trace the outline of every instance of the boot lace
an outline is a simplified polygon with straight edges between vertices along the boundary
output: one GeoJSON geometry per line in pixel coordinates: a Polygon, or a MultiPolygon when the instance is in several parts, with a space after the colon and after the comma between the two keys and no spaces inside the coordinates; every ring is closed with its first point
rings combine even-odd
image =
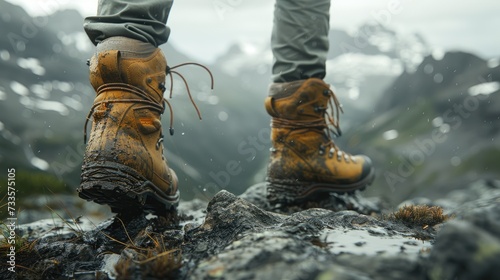
{"type": "Polygon", "coordinates": [[[351,161],[355,162],[355,159],[351,155],[340,150],[333,140],[333,138],[340,137],[342,134],[339,121],[340,119],[340,113],[343,113],[342,105],[340,103],[334,92],[330,88],[323,91],[323,95],[328,96],[328,107],[317,106],[313,109],[317,112],[323,112],[323,115],[316,119],[312,120],[304,121],[290,120],[273,116],[272,123],[272,127],[277,128],[285,128],[294,130],[311,131],[324,135],[326,142],[321,144],[319,148],[319,154],[323,156],[327,150],[330,158],[331,158],[336,154],[339,161],[343,159],[347,162],[351,161]]]}
{"type": "MultiPolygon", "coordinates": [[[[159,104],[153,97],[149,95],[143,90],[135,86],[123,83],[109,83],[101,86],[97,89],[96,97],[109,90],[120,90],[129,92],[135,94],[142,99],[114,99],[97,102],[92,106],[86,118],[84,126],[84,143],[87,143],[87,127],[95,108],[103,104],[106,105],[110,103],[140,103],[145,105],[139,107],[135,107],[134,110],[147,109],[163,114],[165,110],[166,105],[168,106],[170,114],[170,120],[169,131],[170,135],[174,135],[173,120],[174,116],[172,107],[169,101],[164,96],[159,104]]],[[[214,80],[213,75],[207,67],[201,64],[192,62],[187,62],[171,67],[167,66],[166,71],[166,75],[170,77],[170,93],[169,98],[172,98],[173,90],[173,82],[174,84],[173,74],[175,74],[181,78],[185,86],[189,98],[200,120],[202,119],[201,113],[193,98],[186,78],[180,73],[174,69],[188,65],[192,65],[200,67],[206,70],[210,77],[211,83],[211,88],[213,91],[214,85],[214,80]]],[[[157,150],[163,140],[163,134],[162,131],[156,146],[157,150]]],[[[164,83],[160,83],[158,86],[160,90],[164,93],[166,88],[164,83]]]]}

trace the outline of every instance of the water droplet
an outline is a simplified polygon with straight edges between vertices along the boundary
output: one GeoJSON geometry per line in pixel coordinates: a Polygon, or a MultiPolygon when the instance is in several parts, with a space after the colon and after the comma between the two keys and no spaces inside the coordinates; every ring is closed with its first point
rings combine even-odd
{"type": "Polygon", "coordinates": [[[449,133],[451,129],[450,125],[446,123],[445,123],[439,127],[439,131],[442,133],[449,133]]]}
{"type": "Polygon", "coordinates": [[[219,112],[218,116],[219,120],[224,121],[228,120],[228,113],[224,111],[220,111],[222,112],[219,112]]]}
{"type": "Polygon", "coordinates": [[[10,54],[7,50],[3,50],[1,51],[0,52],[0,59],[4,60],[5,61],[9,60],[10,58],[10,54]]]}
{"type": "Polygon", "coordinates": [[[457,166],[461,164],[461,159],[459,157],[455,156],[453,157],[452,157],[450,161],[452,166],[457,166]]]}
{"type": "Polygon", "coordinates": [[[438,74],[435,74],[433,78],[434,80],[434,82],[439,83],[443,82],[444,78],[442,74],[440,73],[436,73],[438,74]]]}
{"type": "Polygon", "coordinates": [[[429,74],[430,74],[434,71],[434,67],[430,64],[428,64],[424,66],[424,73],[429,74]]]}
{"type": "Polygon", "coordinates": [[[443,125],[444,122],[442,118],[441,117],[437,117],[432,120],[432,125],[435,127],[441,127],[439,126],[443,125]]]}

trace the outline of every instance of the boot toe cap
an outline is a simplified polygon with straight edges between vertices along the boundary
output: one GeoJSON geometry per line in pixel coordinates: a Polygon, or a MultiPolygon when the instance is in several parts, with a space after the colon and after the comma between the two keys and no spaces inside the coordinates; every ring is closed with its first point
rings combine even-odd
{"type": "Polygon", "coordinates": [[[364,155],[359,156],[364,159],[363,160],[362,171],[360,176],[360,180],[366,180],[370,181],[367,183],[371,183],[373,181],[374,177],[374,170],[372,162],[370,158],[364,155]]]}

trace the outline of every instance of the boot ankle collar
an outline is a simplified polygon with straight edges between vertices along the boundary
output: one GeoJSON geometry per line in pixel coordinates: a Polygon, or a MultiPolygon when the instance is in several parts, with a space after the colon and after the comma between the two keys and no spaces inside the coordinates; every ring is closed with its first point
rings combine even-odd
{"type": "Polygon", "coordinates": [[[298,90],[299,87],[307,80],[297,80],[297,81],[281,83],[274,83],[270,85],[269,90],[269,96],[272,97],[277,98],[277,99],[289,96],[298,90]]]}
{"type": "Polygon", "coordinates": [[[136,57],[147,57],[151,55],[157,48],[151,44],[138,40],[120,36],[114,36],[116,37],[111,37],[102,41],[97,45],[96,52],[98,53],[107,51],[116,50],[122,52],[124,57],[129,57],[127,56],[136,57]]]}

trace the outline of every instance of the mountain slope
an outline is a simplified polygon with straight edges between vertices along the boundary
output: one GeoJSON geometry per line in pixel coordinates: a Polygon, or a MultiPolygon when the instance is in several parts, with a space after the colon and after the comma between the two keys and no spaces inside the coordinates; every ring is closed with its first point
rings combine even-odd
{"type": "Polygon", "coordinates": [[[500,155],[500,106],[500,68],[496,59],[486,61],[471,54],[460,52],[450,52],[441,57],[427,56],[414,73],[405,72],[386,90],[376,107],[376,112],[366,121],[366,125],[350,132],[346,144],[351,147],[363,147],[364,151],[374,158],[379,175],[371,191],[399,201],[417,195],[435,197],[462,187],[479,178],[498,178],[500,171],[497,159],[500,155]]]}

